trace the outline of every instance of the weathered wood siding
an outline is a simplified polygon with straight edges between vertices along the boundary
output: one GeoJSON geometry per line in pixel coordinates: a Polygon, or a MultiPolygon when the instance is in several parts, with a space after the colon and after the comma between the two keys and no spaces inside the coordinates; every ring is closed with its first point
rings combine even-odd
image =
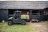
{"type": "Polygon", "coordinates": [[[0,9],[43,9],[47,7],[48,7],[48,1],[2,1],[4,2],[0,2],[0,9]]]}

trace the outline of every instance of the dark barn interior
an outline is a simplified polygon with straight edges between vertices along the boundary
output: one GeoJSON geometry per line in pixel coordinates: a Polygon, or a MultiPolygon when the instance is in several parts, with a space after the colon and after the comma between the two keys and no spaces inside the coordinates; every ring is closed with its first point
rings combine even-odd
{"type": "Polygon", "coordinates": [[[9,18],[7,17],[13,16],[14,12],[18,10],[21,11],[21,15],[29,15],[29,19],[35,19],[33,18],[38,19],[43,19],[38,17],[43,16],[45,17],[44,15],[47,15],[46,18],[48,19],[48,12],[48,8],[45,9],[36,9],[38,10],[32,9],[0,9],[1,10],[0,13],[0,19],[3,20],[7,20],[9,18]]]}

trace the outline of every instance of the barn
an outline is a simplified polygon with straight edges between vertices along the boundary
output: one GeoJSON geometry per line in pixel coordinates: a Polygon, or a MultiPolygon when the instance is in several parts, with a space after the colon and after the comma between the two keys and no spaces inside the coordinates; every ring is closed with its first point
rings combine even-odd
{"type": "Polygon", "coordinates": [[[24,15],[23,14],[25,15],[29,15],[30,20],[32,18],[36,18],[37,16],[42,15],[48,15],[48,10],[47,12],[48,8],[48,1],[0,1],[0,20],[7,20],[9,15],[13,15],[14,11],[19,10],[23,12],[20,14],[24,15]],[[36,16],[36,14],[37,14],[37,15],[36,16]],[[35,14],[35,17],[34,16],[35,14]]]}

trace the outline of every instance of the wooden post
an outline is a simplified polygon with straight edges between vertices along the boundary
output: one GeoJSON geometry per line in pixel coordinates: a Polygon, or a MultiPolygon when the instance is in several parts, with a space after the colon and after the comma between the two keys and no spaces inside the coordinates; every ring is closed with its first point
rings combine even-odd
{"type": "Polygon", "coordinates": [[[32,18],[32,10],[28,10],[30,11],[29,15],[30,21],[32,18]]]}

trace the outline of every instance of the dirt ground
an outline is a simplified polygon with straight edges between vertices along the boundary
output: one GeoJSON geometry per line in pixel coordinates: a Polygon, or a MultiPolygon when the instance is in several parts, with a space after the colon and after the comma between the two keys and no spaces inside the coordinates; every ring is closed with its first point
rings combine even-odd
{"type": "Polygon", "coordinates": [[[38,23],[32,23],[30,24],[34,27],[33,28],[35,27],[36,28],[36,32],[48,32],[48,21],[43,21],[45,22],[42,21],[38,23]]]}

